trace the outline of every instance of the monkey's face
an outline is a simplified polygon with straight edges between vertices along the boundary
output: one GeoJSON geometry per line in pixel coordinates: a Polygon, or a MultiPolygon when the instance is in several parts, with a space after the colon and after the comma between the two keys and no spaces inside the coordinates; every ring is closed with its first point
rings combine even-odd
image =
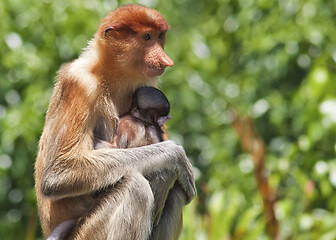
{"type": "Polygon", "coordinates": [[[153,77],[161,75],[164,71],[166,67],[171,67],[175,64],[168,55],[164,51],[165,36],[166,32],[164,31],[152,31],[150,32],[146,32],[138,34],[141,39],[143,47],[145,50],[143,58],[142,70],[142,74],[146,77],[153,77]]]}
{"type": "Polygon", "coordinates": [[[169,26],[161,14],[153,9],[131,5],[127,5],[116,10],[110,13],[107,17],[103,19],[97,33],[103,42],[103,53],[112,64],[115,69],[119,69],[122,73],[125,76],[137,79],[146,79],[155,77],[160,75],[164,72],[165,68],[173,66],[174,62],[168,57],[164,51],[165,37],[169,26]]]}
{"type": "Polygon", "coordinates": [[[131,68],[139,80],[143,78],[148,79],[159,76],[163,73],[166,67],[172,67],[174,64],[173,60],[164,52],[164,48],[166,31],[158,30],[154,30],[149,28],[145,28],[140,31],[129,37],[128,41],[129,47],[129,53],[132,53],[127,56],[128,61],[124,62],[129,72],[131,68]]]}
{"type": "Polygon", "coordinates": [[[156,125],[160,126],[164,124],[170,118],[169,114],[170,108],[170,104],[163,92],[156,88],[143,86],[138,88],[134,93],[132,99],[132,104],[131,111],[133,116],[139,119],[144,122],[146,122],[152,125],[156,125]]]}
{"type": "Polygon", "coordinates": [[[171,119],[171,116],[169,115],[160,115],[161,110],[159,109],[145,109],[133,108],[131,111],[131,115],[144,123],[155,126],[161,126],[167,122],[167,120],[171,119]]]}

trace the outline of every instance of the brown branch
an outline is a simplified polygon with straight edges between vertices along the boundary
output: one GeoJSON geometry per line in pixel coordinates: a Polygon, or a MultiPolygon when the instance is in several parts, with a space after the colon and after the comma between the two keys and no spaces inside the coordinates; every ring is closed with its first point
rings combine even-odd
{"type": "Polygon", "coordinates": [[[279,239],[278,237],[279,229],[279,225],[277,220],[275,214],[274,206],[276,201],[276,195],[271,187],[268,182],[267,174],[267,170],[265,164],[265,156],[266,148],[264,143],[262,139],[257,132],[254,126],[253,119],[249,118],[242,119],[240,115],[234,110],[233,111],[234,119],[232,125],[235,131],[239,137],[243,150],[251,155],[253,160],[254,170],[254,176],[256,180],[258,190],[261,196],[263,201],[263,205],[264,213],[266,220],[266,229],[271,239],[275,240],[279,239]]]}

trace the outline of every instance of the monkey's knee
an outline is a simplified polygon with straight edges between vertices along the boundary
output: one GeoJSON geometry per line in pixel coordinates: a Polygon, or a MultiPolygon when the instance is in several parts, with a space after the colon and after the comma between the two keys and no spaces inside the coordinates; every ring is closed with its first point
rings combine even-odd
{"type": "Polygon", "coordinates": [[[187,199],[183,189],[179,183],[175,183],[174,187],[172,188],[167,197],[163,211],[158,223],[155,225],[150,237],[150,240],[174,240],[178,238],[182,230],[182,208],[186,203],[187,199]]]}
{"type": "Polygon", "coordinates": [[[142,240],[148,239],[151,228],[151,219],[154,202],[154,198],[147,180],[142,175],[135,173],[131,173],[124,176],[118,183],[103,190],[97,197],[97,203],[94,208],[89,211],[87,215],[82,217],[82,219],[76,227],[68,239],[74,239],[78,240],[87,239],[94,234],[95,238],[93,239],[119,239],[142,240]]]}
{"type": "Polygon", "coordinates": [[[147,179],[143,176],[141,174],[135,173],[124,177],[129,181],[128,188],[128,192],[130,196],[129,199],[132,202],[136,203],[136,205],[141,206],[147,209],[147,210],[151,210],[153,208],[154,202],[154,196],[149,183],[147,179]]]}
{"type": "Polygon", "coordinates": [[[142,175],[136,173],[124,176],[120,183],[121,187],[127,188],[122,200],[121,198],[120,206],[117,210],[113,215],[114,220],[110,221],[114,226],[110,228],[108,239],[118,239],[143,240],[148,239],[151,231],[152,225],[152,216],[154,205],[154,197],[148,182],[142,175]]]}

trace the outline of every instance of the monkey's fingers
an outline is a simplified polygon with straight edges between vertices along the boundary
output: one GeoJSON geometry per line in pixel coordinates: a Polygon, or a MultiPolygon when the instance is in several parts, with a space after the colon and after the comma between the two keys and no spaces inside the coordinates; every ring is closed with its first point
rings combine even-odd
{"type": "Polygon", "coordinates": [[[174,153],[172,160],[172,164],[174,161],[174,167],[177,174],[177,180],[183,188],[187,198],[187,204],[189,203],[195,198],[196,194],[196,190],[193,171],[193,168],[182,146],[177,145],[176,143],[170,140],[163,142],[159,144],[164,144],[167,151],[167,152],[174,153]]]}
{"type": "Polygon", "coordinates": [[[197,191],[195,185],[194,175],[192,166],[189,160],[185,155],[184,158],[184,166],[182,169],[181,175],[179,176],[178,180],[183,188],[187,197],[187,201],[186,204],[190,203],[195,197],[197,193],[197,191]]]}
{"type": "Polygon", "coordinates": [[[182,183],[183,182],[180,182],[185,192],[187,199],[186,204],[189,204],[195,197],[197,193],[197,192],[196,188],[193,174],[190,175],[190,172],[189,174],[185,174],[190,176],[186,176],[185,179],[187,179],[187,181],[182,183]]]}

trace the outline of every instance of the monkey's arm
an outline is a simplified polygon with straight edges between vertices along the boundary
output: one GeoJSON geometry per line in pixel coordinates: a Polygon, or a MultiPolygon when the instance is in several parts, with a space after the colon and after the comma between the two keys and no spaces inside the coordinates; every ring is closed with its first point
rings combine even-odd
{"type": "Polygon", "coordinates": [[[186,192],[189,202],[195,196],[195,190],[191,165],[188,161],[182,148],[171,141],[153,144],[153,145],[130,149],[101,149],[94,151],[88,151],[81,156],[75,157],[69,159],[65,156],[61,156],[57,159],[53,159],[44,169],[42,177],[41,190],[44,195],[57,199],[67,197],[80,195],[96,191],[112,185],[122,178],[126,172],[130,172],[134,169],[145,175],[164,169],[170,170],[174,172],[178,180],[184,188],[186,192]],[[67,162],[65,167],[60,167],[67,162]]]}
{"type": "Polygon", "coordinates": [[[166,124],[165,124],[161,126],[161,130],[163,131],[162,137],[164,141],[169,140],[168,131],[167,133],[167,128],[166,124]]]}
{"type": "Polygon", "coordinates": [[[76,92],[69,92],[56,93],[62,89],[59,87],[52,98],[47,114],[45,127],[40,142],[37,164],[42,166],[41,172],[37,171],[37,178],[39,179],[41,192],[46,196],[56,199],[73,196],[77,196],[96,191],[112,185],[122,178],[125,174],[135,170],[144,176],[162,169],[166,169],[173,172],[185,191],[190,202],[196,193],[193,176],[192,167],[182,147],[177,145],[173,141],[168,141],[138,148],[128,149],[93,149],[93,137],[94,121],[92,120],[93,108],[90,104],[85,95],[79,95],[77,87],[76,92]]]}

